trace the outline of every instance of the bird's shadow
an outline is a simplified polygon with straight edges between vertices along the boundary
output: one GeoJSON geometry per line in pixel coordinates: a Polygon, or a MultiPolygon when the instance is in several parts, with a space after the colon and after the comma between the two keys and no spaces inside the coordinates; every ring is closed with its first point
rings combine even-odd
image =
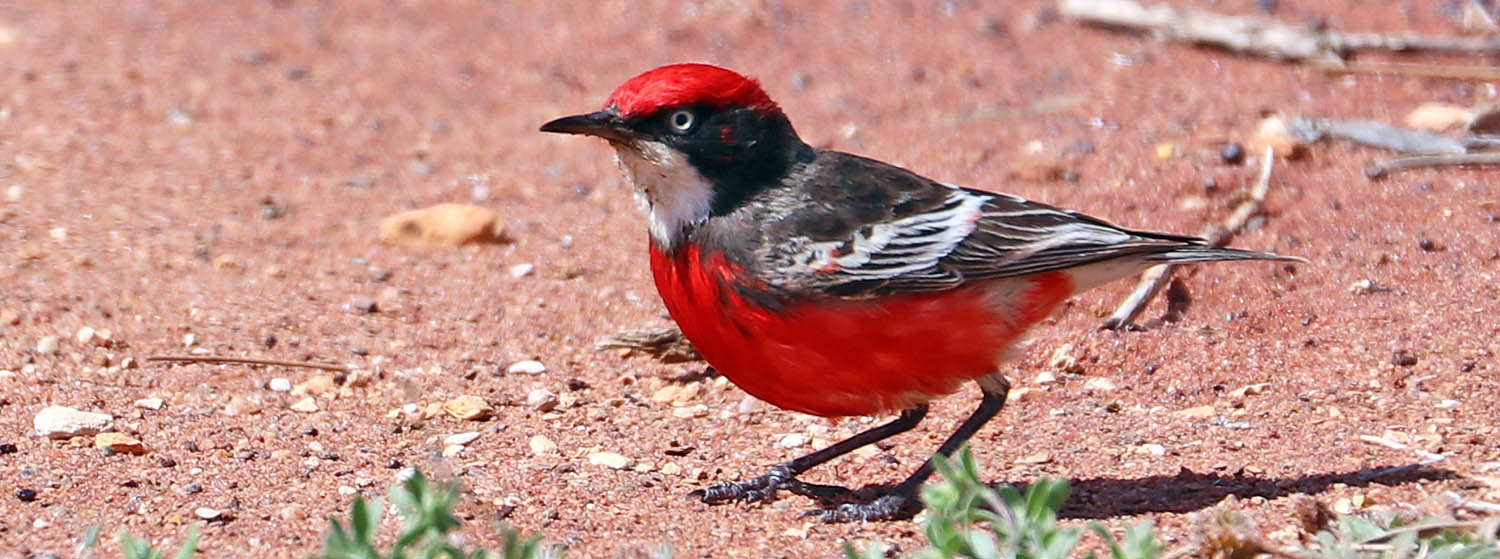
{"type": "MultiPolygon", "coordinates": [[[[1318,494],[1336,483],[1358,488],[1374,484],[1393,486],[1421,481],[1457,479],[1463,477],[1449,470],[1418,464],[1365,468],[1347,472],[1313,474],[1288,478],[1273,478],[1236,474],[1225,475],[1197,473],[1184,469],[1174,476],[1156,476],[1132,479],[1096,478],[1071,481],[1070,495],[1059,513],[1061,518],[1098,519],[1152,513],[1186,513],[1211,507],[1231,495],[1241,498],[1260,497],[1271,499],[1294,494],[1318,494]]],[[[1024,492],[1026,486],[1017,484],[1015,489],[1024,492]]],[[[1004,483],[991,484],[997,488],[1004,483]]]]}

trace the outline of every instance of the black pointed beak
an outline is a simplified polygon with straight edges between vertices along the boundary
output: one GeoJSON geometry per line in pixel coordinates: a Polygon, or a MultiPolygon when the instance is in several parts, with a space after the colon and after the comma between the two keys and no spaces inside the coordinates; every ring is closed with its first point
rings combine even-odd
{"type": "Polygon", "coordinates": [[[624,143],[629,142],[633,137],[633,133],[613,111],[605,110],[592,113],[564,117],[553,120],[541,126],[540,131],[556,133],[589,135],[599,137],[613,142],[624,143]]]}

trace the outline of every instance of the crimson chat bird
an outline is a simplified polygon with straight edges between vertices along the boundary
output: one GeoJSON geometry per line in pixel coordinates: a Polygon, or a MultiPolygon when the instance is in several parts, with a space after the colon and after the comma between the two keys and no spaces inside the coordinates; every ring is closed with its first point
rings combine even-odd
{"type": "MultiPolygon", "coordinates": [[[[898,418],[781,465],[749,481],[715,484],[691,494],[707,503],[773,500],[781,489],[828,503],[853,496],[845,488],[801,482],[796,476],[843,454],[914,428],[928,412],[928,403],[974,380],[981,393],[980,405],[935,452],[946,458],[1002,409],[1010,385],[998,365],[1018,338],[1072,295],[1156,264],[1235,260],[1299,260],[1270,253],[1214,247],[1195,237],[1124,229],[1092,217],[1014,196],[945,184],[878,160],[810,146],[798,136],[787,116],[754,79],[706,64],[674,64],[647,71],[616,88],[601,111],[550,120],[541,131],[602,137],[614,148],[620,169],[649,212],[649,262],[659,294],[672,319],[709,364],[746,392],[780,408],[826,417],[899,413],[898,418]]],[[[910,518],[918,508],[917,489],[933,472],[930,460],[879,496],[830,506],[807,513],[832,522],[910,518]]]]}

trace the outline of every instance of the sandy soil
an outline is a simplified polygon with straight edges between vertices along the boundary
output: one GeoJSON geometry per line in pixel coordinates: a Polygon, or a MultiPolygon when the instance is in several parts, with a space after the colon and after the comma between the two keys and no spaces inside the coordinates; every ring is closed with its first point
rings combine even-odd
{"type": "MultiPolygon", "coordinates": [[[[920,530],[914,522],[825,526],[796,519],[809,502],[788,497],[768,507],[704,506],[682,496],[712,481],[747,477],[810,448],[777,444],[793,432],[818,445],[867,426],[780,413],[685,365],[591,349],[601,334],[668,323],[646,273],[644,223],[601,143],[535,132],[545,119],[596,108],[620,81],[664,62],[706,60],[760,76],[810,142],[898,162],[931,176],[1080,209],[1126,225],[1191,233],[1220,218],[1254,177],[1254,166],[1222,163],[1219,143],[1248,136],[1263,112],[1397,120],[1421,101],[1472,102],[1492,85],[1398,77],[1346,76],[1073,25],[1041,2],[825,2],[812,9],[779,2],[405,2],[377,11],[352,2],[282,0],[246,2],[0,2],[0,371],[0,441],[17,449],[0,455],[0,558],[65,556],[91,523],[176,542],[201,506],[224,512],[202,532],[205,557],[302,557],[317,549],[325,517],[346,509],[354,493],[381,494],[408,465],[462,482],[467,537],[489,543],[500,519],[572,545],[572,557],[628,556],[670,542],[681,557],[834,557],[842,539],[882,539],[912,549],[920,530]],[[512,244],[421,251],[378,242],[380,217],[440,202],[478,203],[501,214],[512,244]],[[360,386],[323,392],[313,413],[290,409],[302,397],[268,389],[273,377],[317,388],[325,373],[301,369],[144,363],[147,355],[193,353],[349,363],[377,375],[360,386]],[[145,455],[113,454],[30,435],[32,416],[51,403],[115,415],[117,428],[143,441],[145,455]],[[469,393],[497,406],[489,422],[391,417],[402,405],[439,403],[469,393]],[[442,438],[471,430],[481,435],[456,456],[442,457],[442,438]],[[538,387],[559,394],[562,406],[545,413],[525,402],[538,387]],[[601,450],[631,459],[621,471],[589,462],[601,450]],[[1062,165],[1076,180],[1031,180],[1047,165],[1062,165]],[[545,363],[543,374],[504,373],[523,358],[545,363]],[[76,340],[82,327],[111,331],[110,344],[76,340]],[[694,385],[674,403],[651,398],[674,384],[694,385]],[[558,450],[535,455],[528,442],[541,434],[558,450]],[[37,351],[45,336],[61,337],[56,353],[37,351]]],[[[1490,170],[1418,170],[1371,183],[1360,170],[1381,152],[1344,145],[1317,145],[1306,159],[1277,165],[1265,219],[1234,243],[1308,257],[1314,265],[1211,265],[1183,276],[1192,303],[1177,323],[1161,324],[1162,303],[1148,309],[1141,332],[1094,331],[1127,283],[1097,289],[1038,330],[1011,376],[1032,394],[1008,407],[973,443],[990,479],[1004,483],[1057,475],[1077,481],[1068,515],[1117,528],[1154,518],[1174,546],[1190,532],[1189,514],[1233,496],[1268,532],[1292,527],[1290,495],[1360,510],[1418,505],[1445,492],[1495,501],[1500,345],[1500,199],[1490,170]],[[1044,385],[1034,380],[1062,344],[1072,344],[1081,369],[1044,385]],[[1418,453],[1361,442],[1360,435],[1387,437],[1448,458],[1420,469],[1418,453]]],[[[917,466],[976,401],[971,391],[943,400],[919,431],[814,472],[809,479],[857,485],[895,480],[917,466]]],[[[1426,3],[1282,1],[1273,15],[1287,21],[1322,20],[1343,30],[1454,32],[1453,23],[1426,3]]],[[[1214,9],[1254,14],[1256,2],[1223,0],[1214,9]]],[[[1406,58],[1487,65],[1485,57],[1406,58]]]]}

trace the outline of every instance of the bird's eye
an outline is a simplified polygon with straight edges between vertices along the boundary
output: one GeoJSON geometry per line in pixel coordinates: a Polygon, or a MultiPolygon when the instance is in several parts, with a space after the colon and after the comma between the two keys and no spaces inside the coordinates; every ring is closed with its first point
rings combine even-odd
{"type": "Polygon", "coordinates": [[[686,132],[692,129],[695,123],[696,118],[692,111],[683,109],[685,110],[679,110],[673,113],[668,117],[668,121],[672,128],[678,132],[686,132]]]}

